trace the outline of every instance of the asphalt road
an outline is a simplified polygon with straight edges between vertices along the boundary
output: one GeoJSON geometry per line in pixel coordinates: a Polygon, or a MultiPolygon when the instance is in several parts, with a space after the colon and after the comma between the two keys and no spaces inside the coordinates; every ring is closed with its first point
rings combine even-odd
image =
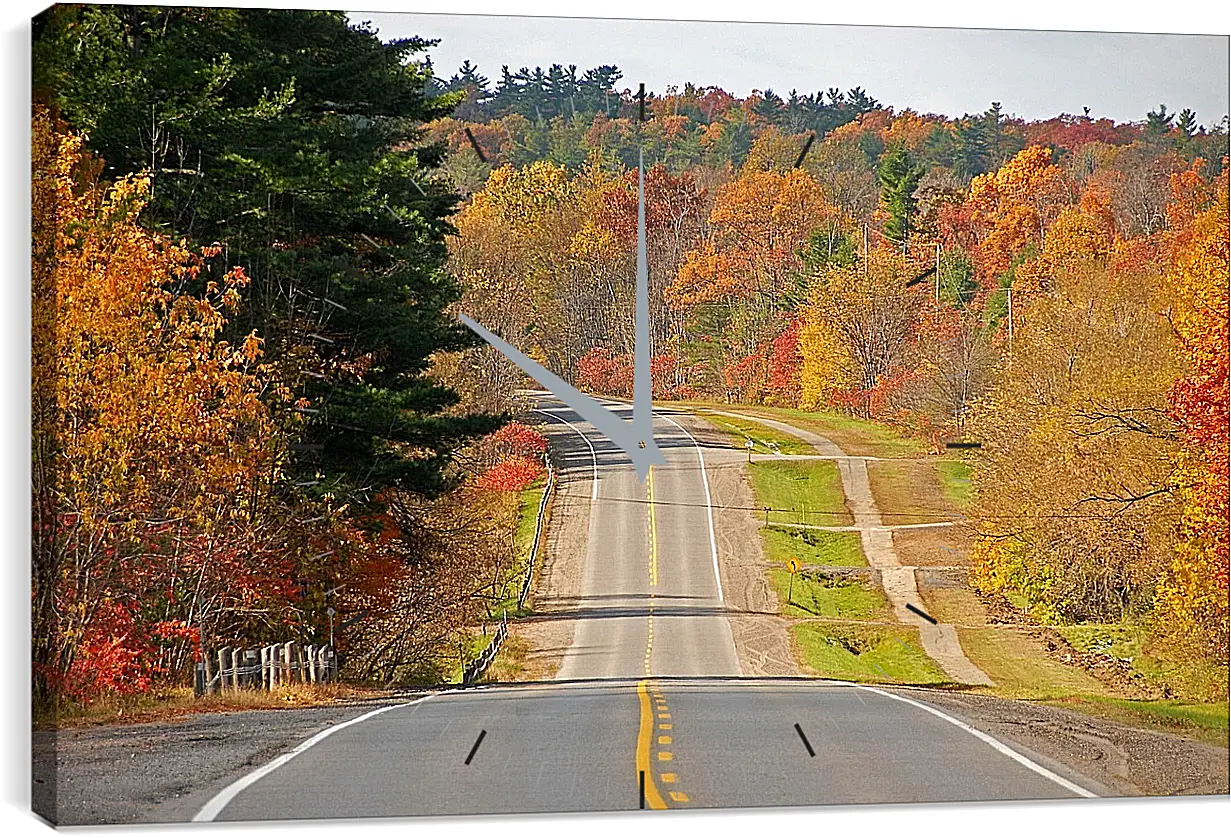
{"type": "Polygon", "coordinates": [[[407,704],[388,706],[327,730],[218,792],[194,819],[226,820],[587,811],[676,808],[1064,798],[1112,792],[1051,761],[1004,744],[927,704],[921,694],[822,681],[742,679],[722,596],[700,447],[665,414],[655,419],[655,438],[667,459],[643,485],[622,453],[570,411],[545,399],[541,407],[561,428],[554,440],[563,458],[569,491],[591,495],[588,545],[574,635],[555,684],[484,688],[438,694],[407,704]]]}
{"type": "MultiPolygon", "coordinates": [[[[699,449],[684,429],[662,416],[655,417],[653,434],[668,463],[654,468],[646,483],[642,483],[621,451],[602,436],[594,433],[569,409],[545,404],[543,412],[565,422],[573,435],[555,438],[570,471],[570,491],[585,493],[585,480],[592,480],[597,463],[597,488],[590,486],[592,500],[587,551],[573,644],[566,653],[558,676],[560,680],[657,676],[736,676],[741,675],[730,627],[724,614],[717,565],[699,449]],[[575,436],[586,432],[588,445],[575,436]]],[[[616,414],[629,419],[631,408],[613,405],[616,414]]]]}

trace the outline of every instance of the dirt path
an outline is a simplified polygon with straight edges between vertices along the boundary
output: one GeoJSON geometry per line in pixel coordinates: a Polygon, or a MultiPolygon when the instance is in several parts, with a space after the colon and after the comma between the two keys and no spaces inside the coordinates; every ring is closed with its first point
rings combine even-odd
{"type": "MultiPolygon", "coordinates": [[[[946,623],[931,623],[908,609],[908,603],[921,608],[921,600],[915,578],[915,568],[901,565],[894,548],[892,529],[884,525],[870,486],[866,458],[848,456],[828,438],[781,422],[757,416],[756,421],[792,435],[812,445],[821,456],[834,458],[838,466],[845,496],[855,520],[854,527],[860,534],[863,551],[870,565],[879,571],[883,587],[899,623],[916,626],[925,652],[955,681],[962,684],[992,686],[994,682],[966,656],[962,649],[954,626],[946,623]]],[[[741,414],[722,411],[713,412],[738,418],[749,418],[741,414]]],[[[786,455],[776,455],[771,459],[792,459],[786,455]]]]}

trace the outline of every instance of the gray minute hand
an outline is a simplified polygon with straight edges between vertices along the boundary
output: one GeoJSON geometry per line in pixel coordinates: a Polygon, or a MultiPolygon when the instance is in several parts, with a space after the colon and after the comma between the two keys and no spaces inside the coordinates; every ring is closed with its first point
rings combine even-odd
{"type": "Polygon", "coordinates": [[[502,353],[626,452],[632,461],[639,477],[644,481],[651,465],[665,463],[665,459],[653,440],[652,424],[650,338],[648,304],[648,279],[644,190],[644,158],[641,152],[639,164],[638,199],[638,241],[636,291],[634,374],[634,414],[631,422],[626,422],[465,315],[460,316],[461,321],[502,353]]]}

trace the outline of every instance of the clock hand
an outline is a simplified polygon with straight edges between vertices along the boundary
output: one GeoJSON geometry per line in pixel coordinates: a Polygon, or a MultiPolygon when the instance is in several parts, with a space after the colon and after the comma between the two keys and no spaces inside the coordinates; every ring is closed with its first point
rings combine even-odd
{"type": "Polygon", "coordinates": [[[648,303],[648,272],[646,248],[646,230],[644,188],[644,150],[639,148],[638,193],[638,230],[635,319],[634,388],[633,426],[643,439],[652,437],[652,390],[650,348],[650,333],[648,303]]]}
{"type": "Polygon", "coordinates": [[[644,480],[651,465],[666,463],[665,459],[649,434],[640,434],[637,424],[625,421],[589,396],[578,390],[467,316],[460,315],[461,321],[513,362],[536,381],[606,436],[630,457],[640,478],[644,480]]]}
{"type": "Polygon", "coordinates": [[[467,316],[460,315],[461,321],[517,365],[526,373],[605,435],[629,456],[640,479],[644,482],[652,464],[665,464],[665,458],[654,442],[652,427],[652,386],[650,366],[650,346],[644,192],[644,158],[642,150],[639,155],[638,208],[638,243],[636,289],[633,417],[631,422],[625,421],[467,316]]]}

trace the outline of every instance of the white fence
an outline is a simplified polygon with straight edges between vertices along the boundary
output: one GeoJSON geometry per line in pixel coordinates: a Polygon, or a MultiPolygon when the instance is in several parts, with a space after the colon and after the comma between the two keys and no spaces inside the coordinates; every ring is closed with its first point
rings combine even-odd
{"type": "Polygon", "coordinates": [[[335,651],[328,645],[299,644],[288,642],[251,649],[224,647],[196,664],[195,691],[197,695],[212,694],[223,691],[241,689],[272,690],[282,685],[297,683],[333,683],[337,677],[337,661],[335,651]]]}

